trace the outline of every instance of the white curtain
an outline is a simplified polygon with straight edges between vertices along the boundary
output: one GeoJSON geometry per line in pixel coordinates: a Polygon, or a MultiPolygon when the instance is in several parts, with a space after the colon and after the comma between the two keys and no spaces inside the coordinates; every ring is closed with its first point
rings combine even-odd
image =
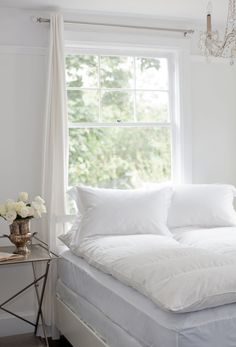
{"type": "Polygon", "coordinates": [[[50,32],[49,55],[48,80],[46,117],[45,122],[44,162],[43,171],[43,196],[47,202],[48,212],[47,214],[48,218],[47,228],[45,228],[43,237],[48,243],[52,251],[56,249],[56,233],[55,226],[56,218],[65,214],[66,210],[65,203],[65,191],[67,176],[67,116],[66,99],[65,76],[64,41],[64,24],[62,14],[59,13],[50,15],[50,32]]]}
{"type": "MultiPolygon", "coordinates": [[[[57,224],[56,221],[59,216],[65,215],[66,211],[65,202],[65,191],[67,176],[67,118],[66,99],[65,76],[64,43],[64,23],[62,14],[57,13],[50,16],[50,38],[49,49],[47,99],[45,121],[43,163],[43,180],[42,195],[46,202],[47,208],[47,215],[45,224],[42,228],[40,238],[46,242],[52,251],[56,251],[56,244],[57,236],[63,232],[63,224],[57,224]]],[[[53,332],[54,324],[54,310],[53,303],[55,296],[56,265],[52,264],[48,280],[47,291],[44,304],[44,312],[46,324],[52,328],[51,333],[55,336],[53,332]]]]}

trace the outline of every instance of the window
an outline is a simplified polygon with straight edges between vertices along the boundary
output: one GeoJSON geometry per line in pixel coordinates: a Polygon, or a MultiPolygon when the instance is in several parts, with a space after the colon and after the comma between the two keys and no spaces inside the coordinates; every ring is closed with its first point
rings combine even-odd
{"type": "Polygon", "coordinates": [[[80,54],[67,54],[66,61],[66,74],[68,106],[69,142],[69,164],[68,185],[82,184],[105,187],[128,188],[140,187],[145,182],[160,182],[172,180],[174,158],[176,151],[172,151],[173,145],[175,128],[174,117],[174,74],[170,68],[171,56],[122,55],[80,54]]]}

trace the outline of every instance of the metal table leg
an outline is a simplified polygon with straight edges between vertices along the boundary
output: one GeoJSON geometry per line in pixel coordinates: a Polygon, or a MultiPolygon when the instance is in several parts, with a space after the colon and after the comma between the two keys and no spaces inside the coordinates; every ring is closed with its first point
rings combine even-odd
{"type": "Polygon", "coordinates": [[[32,263],[33,273],[34,277],[34,281],[29,284],[6,300],[2,303],[0,303],[0,310],[2,310],[7,313],[14,316],[19,319],[35,327],[34,334],[36,335],[40,318],[41,318],[44,337],[45,337],[46,346],[49,347],[48,339],[47,337],[45,323],[42,310],[42,307],[45,291],[48,275],[51,260],[48,260],[46,266],[45,273],[37,278],[35,270],[34,263],[33,261],[32,263]],[[38,303],[38,308],[36,322],[34,323],[7,309],[4,306],[11,301],[24,292],[32,286],[34,286],[38,303]],[[43,281],[41,293],[39,293],[38,286],[38,282],[43,279],[43,281]]]}
{"type": "Polygon", "coordinates": [[[43,275],[37,278],[31,283],[15,294],[13,295],[5,301],[4,302],[0,304],[0,310],[2,310],[16,317],[25,322],[34,326],[36,324],[24,318],[9,310],[4,307],[2,307],[6,305],[6,304],[10,302],[15,298],[24,292],[32,286],[35,286],[41,279],[45,278],[45,275],[43,275]]]}
{"type": "MultiPolygon", "coordinates": [[[[47,336],[45,323],[42,310],[42,307],[44,296],[46,286],[48,275],[50,264],[50,259],[47,263],[43,282],[40,296],[38,288],[38,283],[36,282],[34,283],[36,295],[38,303],[38,309],[36,321],[35,326],[34,334],[36,335],[37,333],[39,321],[40,317],[41,319],[42,325],[46,346],[49,347],[48,339],[47,336]]],[[[32,266],[34,278],[35,281],[36,279],[36,273],[33,261],[32,263],[32,266]]]]}

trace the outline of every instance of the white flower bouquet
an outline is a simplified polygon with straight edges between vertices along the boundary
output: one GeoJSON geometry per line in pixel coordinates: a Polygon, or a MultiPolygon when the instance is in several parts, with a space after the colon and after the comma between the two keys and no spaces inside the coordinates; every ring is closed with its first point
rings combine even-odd
{"type": "Polygon", "coordinates": [[[0,217],[7,221],[10,226],[14,221],[26,219],[39,218],[41,217],[43,213],[46,213],[46,209],[45,202],[40,196],[36,196],[32,202],[28,202],[28,193],[26,192],[22,192],[18,194],[18,199],[15,201],[11,199],[8,200],[4,203],[0,204],[0,217]]]}

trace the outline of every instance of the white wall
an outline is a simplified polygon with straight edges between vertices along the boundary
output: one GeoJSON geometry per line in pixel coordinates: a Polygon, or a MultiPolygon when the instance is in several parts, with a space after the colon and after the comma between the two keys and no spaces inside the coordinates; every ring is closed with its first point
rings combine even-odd
{"type": "Polygon", "coordinates": [[[16,10],[1,9],[0,14],[0,118],[0,163],[1,168],[0,173],[0,187],[1,201],[7,198],[14,198],[18,191],[27,190],[31,195],[38,194],[41,188],[42,144],[42,134],[45,103],[46,73],[46,48],[48,36],[48,29],[44,26],[38,26],[33,23],[31,19],[30,13],[16,10]]]}
{"type": "Polygon", "coordinates": [[[213,59],[212,63],[208,63],[205,59],[193,58],[191,64],[192,84],[191,88],[192,98],[192,118],[193,140],[193,182],[198,183],[210,183],[214,182],[229,183],[236,185],[236,163],[235,159],[236,139],[235,133],[236,129],[236,68],[229,65],[228,63],[213,59]]]}
{"type": "MultiPolygon", "coordinates": [[[[45,27],[36,27],[29,19],[29,15],[24,14],[20,11],[1,10],[0,15],[0,201],[10,198],[15,198],[18,191],[28,191],[31,196],[39,195],[41,187],[41,172],[43,115],[45,102],[45,88],[46,66],[45,49],[39,48],[47,42],[42,40],[48,37],[37,30],[45,31],[45,27]]],[[[27,284],[33,280],[32,268],[28,266],[5,266],[0,266],[0,302],[6,299],[27,284]]],[[[35,304],[35,298],[32,290],[28,291],[13,303],[6,307],[20,314],[29,319],[34,318],[35,304]]],[[[13,333],[20,333],[30,331],[32,327],[0,311],[0,335],[9,335],[13,333]]],[[[0,222],[0,234],[9,233],[7,224],[0,222]]],[[[37,221],[31,221],[32,229],[36,228],[37,221]]],[[[1,244],[9,244],[9,242],[1,240],[1,244]]]]}
{"type": "MultiPolygon", "coordinates": [[[[29,11],[7,10],[1,9],[0,14],[0,202],[15,196],[18,192],[24,190],[29,192],[31,196],[39,193],[41,188],[42,144],[43,117],[45,102],[46,74],[46,48],[48,40],[48,25],[37,25],[32,23],[31,16],[37,14],[29,11]]],[[[192,112],[187,115],[192,118],[193,176],[193,182],[224,182],[236,184],[236,163],[234,159],[234,154],[236,146],[235,134],[236,126],[236,74],[235,69],[224,63],[207,64],[203,59],[193,58],[190,62],[190,75],[184,77],[190,79],[191,90],[189,92],[192,112]]],[[[21,266],[14,268],[0,266],[0,300],[4,299],[16,289],[21,287],[32,278],[31,269],[21,266]]],[[[189,43],[177,37],[158,38],[155,33],[149,33],[148,38],[144,32],[134,32],[122,36],[123,30],[116,30],[115,37],[117,42],[121,42],[123,36],[127,45],[137,42],[154,46],[158,44],[188,49],[189,43]]],[[[26,331],[31,328],[0,312],[0,335],[7,335],[26,331]]],[[[85,41],[89,39],[95,42],[99,40],[99,33],[94,33],[94,29],[87,30],[80,28],[74,29],[66,27],[66,41],[85,41]]],[[[30,318],[34,315],[35,307],[34,296],[31,290],[16,303],[15,310],[30,318]]],[[[0,234],[8,232],[8,228],[4,223],[0,223],[0,234]]],[[[112,33],[108,32],[104,37],[109,47],[112,33]]],[[[38,221],[32,221],[32,228],[36,227],[38,221]]],[[[137,24],[141,18],[132,21],[137,24]]]]}

